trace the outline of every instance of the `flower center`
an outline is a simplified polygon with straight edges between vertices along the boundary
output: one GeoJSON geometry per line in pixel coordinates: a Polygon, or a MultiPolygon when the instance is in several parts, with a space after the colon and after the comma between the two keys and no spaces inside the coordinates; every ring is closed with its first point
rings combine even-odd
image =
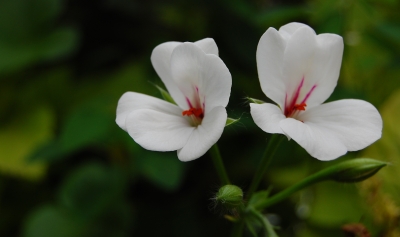
{"type": "Polygon", "coordinates": [[[204,113],[205,105],[204,100],[205,102],[205,98],[203,95],[203,99],[200,95],[199,88],[196,86],[194,86],[192,95],[188,97],[186,97],[186,101],[190,109],[182,111],[182,116],[187,116],[191,118],[192,124],[193,126],[197,126],[201,124],[202,120],[204,117],[204,113]]]}
{"type": "Polygon", "coordinates": [[[199,109],[195,108],[191,108],[188,110],[186,110],[182,112],[182,115],[185,116],[191,116],[193,115],[198,118],[202,119],[204,116],[203,110],[200,107],[199,109]]]}
{"type": "Polygon", "coordinates": [[[190,117],[194,126],[199,126],[197,125],[201,124],[202,120],[204,116],[204,113],[202,108],[193,108],[193,107],[187,110],[182,111],[182,116],[186,116],[190,117]]]}
{"type": "Polygon", "coordinates": [[[307,92],[302,100],[299,100],[300,95],[304,82],[304,77],[303,77],[299,85],[294,92],[293,96],[289,102],[287,98],[288,96],[286,93],[285,104],[284,113],[286,117],[294,117],[301,111],[305,111],[307,106],[306,102],[314,90],[317,86],[318,85],[313,85],[308,92],[307,92]],[[298,102],[298,100],[300,101],[302,102],[298,102]]]}

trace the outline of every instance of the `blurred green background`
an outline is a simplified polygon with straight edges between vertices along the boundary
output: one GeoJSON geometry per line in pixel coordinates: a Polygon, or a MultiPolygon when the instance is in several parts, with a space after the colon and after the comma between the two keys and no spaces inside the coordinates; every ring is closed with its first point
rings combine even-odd
{"type": "Polygon", "coordinates": [[[361,223],[368,228],[373,237],[398,237],[400,213],[400,63],[400,2],[396,0],[185,0],[0,0],[0,236],[42,237],[139,236],[229,236],[232,224],[223,218],[223,210],[213,207],[211,199],[220,185],[209,155],[188,163],[179,162],[175,152],[163,153],[145,151],[114,123],[117,100],[125,91],[135,91],[161,97],[153,84],[162,85],[150,62],[151,50],[159,44],[168,41],[194,41],[208,37],[214,38],[219,48],[220,56],[230,70],[233,78],[232,94],[227,108],[229,117],[241,118],[240,123],[227,127],[218,143],[229,174],[234,183],[246,190],[250,182],[264,149],[268,136],[253,123],[244,97],[248,96],[268,101],[259,86],[255,56],[258,41],[268,27],[279,27],[294,20],[308,24],[319,33],[337,33],[344,37],[345,48],[339,84],[330,99],[355,98],[367,100],[379,108],[384,120],[383,138],[364,151],[350,153],[336,161],[321,162],[311,157],[293,141],[283,143],[262,185],[262,189],[272,185],[276,192],[333,163],[357,157],[369,157],[393,163],[371,179],[358,184],[322,183],[302,191],[268,210],[268,215],[273,224],[280,226],[279,237],[345,236],[340,229],[344,224],[361,223]]]}

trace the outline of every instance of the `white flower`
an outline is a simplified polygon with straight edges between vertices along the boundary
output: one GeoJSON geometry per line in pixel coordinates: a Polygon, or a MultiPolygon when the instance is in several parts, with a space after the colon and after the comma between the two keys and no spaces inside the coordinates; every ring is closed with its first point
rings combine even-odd
{"type": "Polygon", "coordinates": [[[227,117],[225,108],[228,103],[232,82],[230,72],[218,55],[218,49],[213,39],[207,38],[193,43],[168,42],[157,46],[152,52],[151,59],[153,66],[177,105],[165,101],[157,98],[134,92],[126,92],[118,101],[116,123],[123,129],[140,145],[146,149],[156,151],[172,151],[177,150],[179,160],[186,161],[197,159],[207,152],[212,145],[221,137],[227,117]]]}
{"type": "Polygon", "coordinates": [[[340,36],[333,34],[323,34],[317,35],[309,26],[299,23],[290,23],[281,27],[278,32],[275,28],[269,28],[260,39],[257,50],[257,64],[260,83],[263,91],[270,99],[276,102],[278,106],[269,103],[261,104],[251,104],[251,114],[256,124],[265,132],[284,134],[298,143],[311,155],[320,160],[331,160],[343,155],[348,151],[354,151],[362,149],[374,142],[381,137],[382,121],[380,114],[372,104],[361,100],[348,99],[322,104],[331,94],[336,86],[340,70],[343,51],[343,41],[340,36]]]}

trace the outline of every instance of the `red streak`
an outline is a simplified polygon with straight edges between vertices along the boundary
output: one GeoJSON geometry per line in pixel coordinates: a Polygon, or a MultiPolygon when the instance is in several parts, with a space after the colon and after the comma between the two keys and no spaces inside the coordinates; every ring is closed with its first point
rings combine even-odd
{"type": "Polygon", "coordinates": [[[306,102],[311,95],[314,90],[317,86],[318,85],[313,85],[309,92],[306,95],[303,100],[299,103],[296,101],[299,99],[300,93],[304,83],[304,77],[303,77],[292,98],[290,102],[287,101],[287,97],[288,95],[286,93],[285,102],[285,109],[284,113],[286,117],[288,117],[292,116],[298,111],[305,111],[307,106],[306,102]]]}

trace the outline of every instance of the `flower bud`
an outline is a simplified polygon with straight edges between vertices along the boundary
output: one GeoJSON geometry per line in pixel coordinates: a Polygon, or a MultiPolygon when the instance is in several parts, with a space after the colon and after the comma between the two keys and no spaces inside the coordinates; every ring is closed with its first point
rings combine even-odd
{"type": "Polygon", "coordinates": [[[372,176],[376,173],[383,167],[387,165],[388,163],[377,160],[366,158],[359,158],[361,159],[356,159],[348,161],[341,163],[336,166],[336,172],[330,177],[334,180],[338,182],[345,182],[349,183],[362,181],[372,176]]]}
{"type": "Polygon", "coordinates": [[[239,207],[243,202],[243,191],[238,187],[234,185],[226,185],[222,187],[221,187],[217,193],[215,198],[216,202],[221,204],[225,207],[229,209],[231,209],[239,207]]]}

